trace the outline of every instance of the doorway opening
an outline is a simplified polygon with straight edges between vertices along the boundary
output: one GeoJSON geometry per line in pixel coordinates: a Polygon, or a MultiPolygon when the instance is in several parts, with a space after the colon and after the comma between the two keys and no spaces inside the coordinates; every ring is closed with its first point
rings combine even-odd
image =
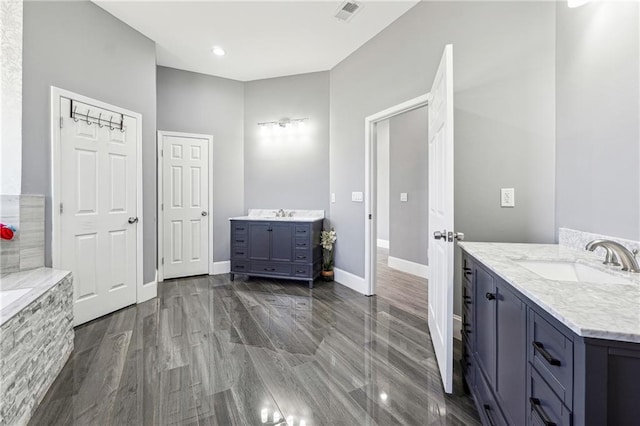
{"type": "Polygon", "coordinates": [[[384,122],[402,114],[422,108],[427,106],[431,95],[427,93],[372,115],[365,118],[365,212],[367,216],[365,220],[365,286],[368,295],[376,295],[378,247],[377,241],[378,237],[378,165],[377,160],[378,154],[377,145],[378,127],[380,123],[385,126],[384,122]]]}
{"type": "Polygon", "coordinates": [[[376,228],[377,232],[376,245],[376,295],[383,297],[407,312],[427,321],[427,302],[429,269],[428,264],[428,184],[428,110],[423,106],[391,117],[376,124],[376,165],[377,183],[376,228]]]}

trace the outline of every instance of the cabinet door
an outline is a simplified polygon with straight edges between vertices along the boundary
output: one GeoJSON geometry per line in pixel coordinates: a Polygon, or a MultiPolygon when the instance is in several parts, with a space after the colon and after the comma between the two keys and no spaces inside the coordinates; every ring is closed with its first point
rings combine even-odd
{"type": "Polygon", "coordinates": [[[270,224],[267,222],[252,222],[248,224],[249,230],[249,258],[252,260],[269,260],[270,246],[270,224]]]}
{"type": "Polygon", "coordinates": [[[292,251],[293,245],[293,240],[292,225],[288,223],[271,223],[271,260],[276,261],[292,261],[293,255],[292,251]]]}
{"type": "Polygon", "coordinates": [[[496,380],[494,386],[496,397],[509,424],[518,425],[525,425],[526,415],[526,306],[509,288],[507,284],[498,279],[496,279],[496,380]]]}
{"type": "Polygon", "coordinates": [[[496,362],[495,353],[495,323],[496,291],[494,277],[480,267],[475,267],[475,296],[474,298],[476,315],[474,321],[476,334],[475,347],[476,355],[478,366],[483,372],[488,380],[488,384],[493,388],[495,381],[496,362]]]}

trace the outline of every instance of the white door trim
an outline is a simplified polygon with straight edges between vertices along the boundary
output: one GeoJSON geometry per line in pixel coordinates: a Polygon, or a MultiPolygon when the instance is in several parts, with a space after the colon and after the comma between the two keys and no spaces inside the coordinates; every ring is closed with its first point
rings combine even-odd
{"type": "Polygon", "coordinates": [[[60,213],[59,208],[61,192],[60,183],[61,179],[60,174],[60,144],[61,140],[60,121],[61,114],[60,107],[61,98],[67,98],[132,117],[137,121],[136,148],[137,161],[136,166],[136,184],[137,196],[136,207],[138,218],[136,237],[136,302],[140,303],[149,299],[150,294],[155,294],[155,288],[149,289],[154,282],[149,283],[145,286],[143,280],[143,227],[144,229],[142,174],[142,115],[138,113],[66,90],[51,86],[51,186],[52,208],[52,268],[60,268],[61,239],[60,234],[60,213]]]}
{"type": "Polygon", "coordinates": [[[209,192],[208,195],[208,223],[209,227],[208,244],[208,274],[213,275],[218,267],[214,264],[213,257],[213,238],[214,234],[213,229],[213,197],[212,193],[213,185],[213,135],[167,131],[157,131],[157,169],[158,173],[157,182],[157,210],[158,224],[157,229],[158,253],[157,257],[158,271],[158,282],[164,281],[164,269],[162,261],[164,247],[163,246],[163,224],[164,216],[162,208],[163,201],[163,166],[162,145],[164,136],[168,136],[198,139],[207,139],[209,144],[208,173],[209,192]]]}
{"type": "Polygon", "coordinates": [[[379,122],[400,114],[428,105],[431,95],[427,93],[369,116],[365,118],[365,191],[364,195],[365,203],[365,274],[364,281],[367,291],[366,295],[374,295],[376,282],[377,216],[376,206],[377,176],[377,168],[375,150],[375,125],[379,122]]]}

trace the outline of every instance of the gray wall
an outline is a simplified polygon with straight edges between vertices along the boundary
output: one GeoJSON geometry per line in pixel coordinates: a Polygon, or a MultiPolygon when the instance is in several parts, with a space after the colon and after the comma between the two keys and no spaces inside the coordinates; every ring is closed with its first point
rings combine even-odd
{"type": "Polygon", "coordinates": [[[428,186],[429,182],[428,161],[428,111],[425,106],[390,118],[389,132],[390,136],[390,247],[389,256],[421,264],[427,265],[428,235],[428,186]],[[408,202],[400,202],[400,195],[403,191],[408,193],[408,202]]]}
{"type": "Polygon", "coordinates": [[[593,2],[577,9],[568,9],[562,4],[557,5],[557,166],[557,226],[636,240],[640,240],[640,174],[639,95],[640,91],[639,14],[637,2],[593,2]]]}
{"type": "Polygon", "coordinates": [[[50,183],[51,179],[50,134],[50,86],[55,86],[134,111],[142,114],[142,143],[144,232],[144,282],[150,282],[155,278],[156,262],[156,75],[155,43],[90,2],[42,2],[26,1],[24,6],[23,93],[23,131],[22,192],[26,194],[46,194],[45,236],[46,240],[46,265],[51,265],[51,202],[50,183]]]}
{"type": "Polygon", "coordinates": [[[245,162],[245,208],[323,209],[328,212],[329,200],[329,72],[320,72],[248,82],[245,85],[245,144],[244,148],[245,162]],[[258,122],[276,121],[285,117],[292,118],[309,118],[304,131],[294,129],[278,129],[280,133],[274,136],[272,130],[259,128],[258,122]]]}
{"type": "MultiPolygon", "coordinates": [[[[364,190],[364,117],[428,92],[445,45],[452,42],[454,49],[455,131],[455,229],[466,233],[468,240],[489,241],[553,242],[555,221],[555,4],[544,2],[421,2],[333,69],[331,73],[331,191],[336,193],[337,203],[331,205],[331,220],[340,236],[340,242],[336,247],[336,267],[364,277],[364,203],[350,203],[349,192],[364,190]],[[499,187],[515,187],[517,206],[512,209],[500,209],[499,204],[499,187]]],[[[456,288],[456,311],[459,312],[459,283],[456,288]]]]}
{"type": "Polygon", "coordinates": [[[213,135],[213,187],[211,194],[213,198],[214,242],[213,261],[229,261],[229,217],[242,215],[244,210],[244,121],[244,86],[242,82],[164,67],[157,67],[157,97],[158,129],[162,130],[213,135]]]}
{"type": "Polygon", "coordinates": [[[389,241],[389,230],[390,226],[389,222],[390,206],[389,208],[390,198],[389,188],[390,182],[390,177],[389,138],[389,120],[380,121],[376,126],[376,134],[375,140],[377,151],[377,168],[376,172],[377,180],[377,192],[376,196],[377,206],[376,213],[377,235],[377,239],[385,240],[389,241]]]}

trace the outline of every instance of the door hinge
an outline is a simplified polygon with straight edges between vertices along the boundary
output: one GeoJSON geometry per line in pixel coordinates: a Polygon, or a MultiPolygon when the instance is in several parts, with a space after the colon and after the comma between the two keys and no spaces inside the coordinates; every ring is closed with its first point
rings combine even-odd
{"type": "Polygon", "coordinates": [[[64,213],[63,212],[63,203],[60,203],[59,210],[60,214],[64,213]]]}
{"type": "Polygon", "coordinates": [[[59,124],[60,128],[63,128],[63,125],[64,119],[61,115],[59,122],[59,124]]]}
{"type": "Polygon", "coordinates": [[[161,211],[165,210],[164,209],[164,205],[165,204],[161,203],[161,211]]]}
{"type": "Polygon", "coordinates": [[[164,257],[162,257],[161,262],[162,265],[164,265],[164,257]]]}
{"type": "Polygon", "coordinates": [[[161,149],[160,152],[160,156],[163,157],[163,149],[161,149]]]}
{"type": "Polygon", "coordinates": [[[370,221],[372,218],[372,214],[369,214],[368,217],[370,221]]]}

